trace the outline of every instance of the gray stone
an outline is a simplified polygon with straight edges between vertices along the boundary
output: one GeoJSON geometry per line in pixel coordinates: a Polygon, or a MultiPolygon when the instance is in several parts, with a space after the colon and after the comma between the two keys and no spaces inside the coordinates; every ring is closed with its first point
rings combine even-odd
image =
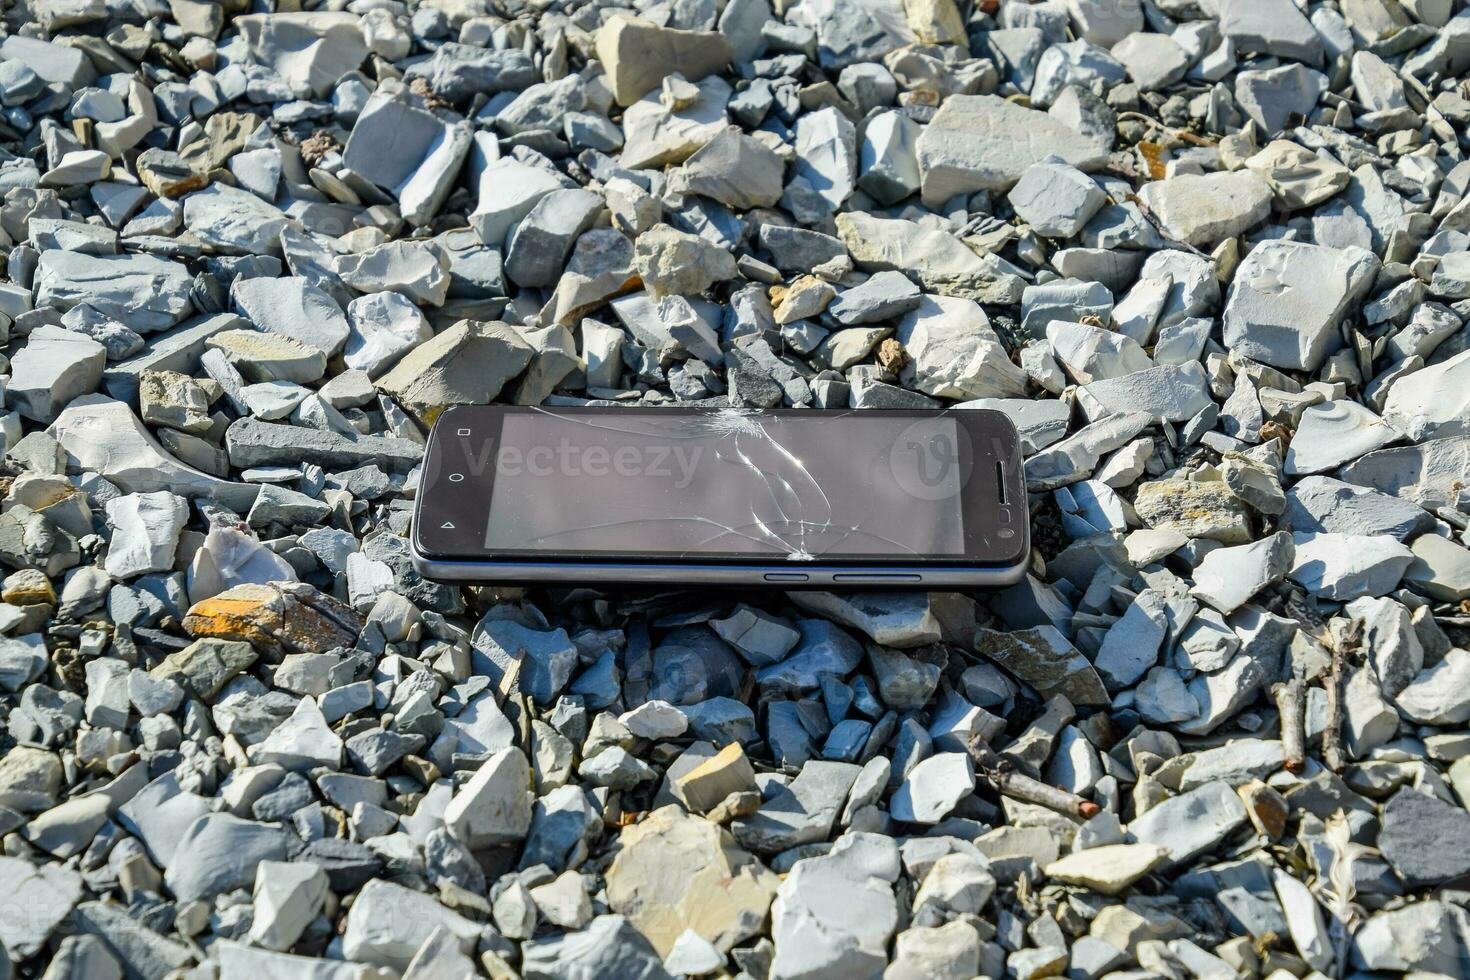
{"type": "Polygon", "coordinates": [[[622,915],[595,916],[585,929],[527,942],[522,949],[521,975],[528,980],[596,980],[603,977],[626,977],[638,980],[672,980],[652,946],[622,915]]]}
{"type": "Polygon", "coordinates": [[[261,466],[295,465],[304,460],[334,470],[375,463],[397,472],[407,471],[422,459],[423,445],[410,440],[387,436],[359,436],[247,418],[232,423],[226,432],[225,441],[232,466],[243,469],[261,466]]]}
{"type": "Polygon", "coordinates": [[[0,923],[0,944],[14,958],[27,959],[40,952],[53,932],[69,915],[82,894],[82,880],[75,871],[53,865],[36,866],[18,857],[0,857],[0,883],[16,909],[25,908],[26,914],[5,915],[0,923]]]}
{"type": "Polygon", "coordinates": [[[218,894],[240,888],[250,888],[255,879],[257,865],[263,861],[285,861],[287,854],[287,836],[280,828],[241,819],[226,813],[213,813],[200,817],[185,830],[176,851],[188,855],[188,860],[171,862],[165,874],[165,883],[178,901],[211,900],[218,894]]]}
{"type": "Polygon", "coordinates": [[[578,660],[577,650],[564,630],[544,631],[529,629],[512,619],[482,621],[475,629],[472,639],[477,672],[486,674],[499,682],[508,675],[513,676],[516,686],[541,704],[552,703],[565,687],[578,660]]]}
{"type": "Polygon", "coordinates": [[[1098,184],[1074,167],[1062,163],[1043,161],[1026,168],[1008,194],[1008,199],[1018,215],[1039,235],[1056,238],[1075,237],[1106,201],[1106,195],[1098,184]]]}
{"type": "Polygon", "coordinates": [[[101,314],[124,323],[137,332],[150,333],[175,325],[192,310],[191,294],[193,279],[183,264],[145,254],[117,255],[89,255],[78,252],[55,250],[42,253],[35,274],[36,306],[48,306],[63,312],[85,303],[101,314]]]}
{"type": "Polygon", "coordinates": [[[948,98],[925,129],[916,144],[924,202],[935,207],[956,194],[967,194],[979,190],[1006,190],[1018,181],[1027,168],[1053,154],[1080,170],[1091,171],[1101,166],[1106,155],[1073,130],[1043,113],[991,96],[956,96],[948,98]]]}
{"type": "Polygon", "coordinates": [[[331,356],[340,352],[349,335],[348,323],[341,309],[329,295],[303,278],[293,277],[276,279],[262,278],[237,281],[230,294],[238,312],[262,331],[286,337],[331,356]]]}
{"type": "MultiPolygon", "coordinates": [[[[903,648],[922,645],[940,639],[940,624],[932,609],[928,595],[921,593],[862,592],[846,594],[823,592],[793,592],[788,595],[797,605],[864,633],[880,645],[903,648]]],[[[801,655],[803,649],[799,648],[793,657],[801,655]]]]}
{"type": "Polygon", "coordinates": [[[1400,438],[1400,433],[1389,423],[1358,403],[1344,399],[1311,406],[1302,412],[1298,430],[1284,462],[1284,472],[1293,476],[1319,473],[1335,469],[1400,438]]]}
{"type": "Polygon", "coordinates": [[[1413,560],[1413,552],[1401,543],[1385,537],[1327,533],[1297,533],[1293,534],[1295,550],[1294,564],[1288,575],[1311,593],[1331,599],[1345,600],[1365,596],[1380,596],[1394,589],[1413,560]]]}
{"type": "Polygon", "coordinates": [[[187,196],[183,203],[183,220],[190,232],[218,251],[236,254],[252,255],[278,253],[281,233],[290,220],[285,214],[253,193],[216,182],[205,189],[187,196]]]}
{"type": "Polygon", "coordinates": [[[1426,526],[1425,510],[1412,503],[1393,496],[1324,476],[1310,476],[1297,481],[1286,494],[1286,509],[1282,516],[1282,529],[1305,533],[1324,532],[1358,535],[1386,534],[1403,541],[1426,526]]]}
{"type": "Polygon", "coordinates": [[[1160,222],[1171,237],[1197,247],[1210,247],[1221,240],[1238,236],[1266,218],[1270,210],[1272,195],[1270,186],[1249,169],[1198,175],[1184,174],[1144,184],[1137,194],[1140,200],[1160,222]]]}
{"type": "Polygon", "coordinates": [[[1470,872],[1470,856],[1466,846],[1470,841],[1470,814],[1462,808],[1409,788],[1403,788],[1383,807],[1382,826],[1377,843],[1385,858],[1407,887],[1418,888],[1439,884],[1470,872]]]}
{"type": "Polygon", "coordinates": [[[845,803],[848,792],[860,772],[860,766],[847,763],[815,760],[804,763],[800,774],[788,785],[781,787],[765,800],[755,814],[735,820],[731,829],[742,846],[759,854],[772,854],[803,844],[826,840],[845,803]]]}
{"type": "Polygon", "coordinates": [[[1227,783],[1214,781],[1157,804],[1128,824],[1128,832],[1141,844],[1155,844],[1168,850],[1168,858],[1163,867],[1170,868],[1185,864],[1197,856],[1212,850],[1247,821],[1245,806],[1227,783]]]}
{"type": "Polygon", "coordinates": [[[941,752],[919,763],[908,774],[890,800],[889,809],[894,819],[911,823],[936,824],[943,820],[963,798],[971,794],[974,787],[974,768],[969,756],[963,752],[941,752]]]}
{"type": "Polygon", "coordinates": [[[1168,614],[1163,597],[1150,588],[1139,593],[1122,617],[1106,633],[1094,662],[1098,674],[1109,690],[1115,691],[1134,684],[1157,662],[1159,647],[1168,630],[1168,614]]]}
{"type": "Polygon", "coordinates": [[[887,961],[887,944],[898,925],[898,906],[892,889],[900,874],[899,851],[891,839],[874,834],[854,833],[843,836],[827,854],[798,861],[781,885],[772,906],[772,932],[776,950],[770,973],[771,980],[793,980],[797,977],[878,975],[887,961]]]}
{"type": "Polygon", "coordinates": [[[394,368],[375,382],[379,390],[392,397],[421,420],[430,423],[444,407],[462,404],[486,404],[495,399],[506,383],[519,374],[531,361],[534,351],[517,332],[504,323],[464,320],[439,333],[402,358],[394,368]]]}
{"type": "Polygon", "coordinates": [[[101,380],[107,352],[103,346],[81,333],[55,326],[44,325],[31,332],[24,347],[17,352],[12,360],[8,395],[14,399],[16,411],[40,423],[52,423],[69,403],[80,396],[95,392],[101,380]]]}
{"type": "Polygon", "coordinates": [[[1226,0],[1219,7],[1219,28],[1222,34],[1232,42],[1241,54],[1269,54],[1310,64],[1319,64],[1323,57],[1322,39],[1315,28],[1295,6],[1285,0],[1226,0]]]}

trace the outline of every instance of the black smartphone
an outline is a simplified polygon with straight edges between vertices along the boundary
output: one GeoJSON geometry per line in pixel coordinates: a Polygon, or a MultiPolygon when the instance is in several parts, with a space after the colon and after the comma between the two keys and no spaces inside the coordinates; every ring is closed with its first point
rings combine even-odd
{"type": "Polygon", "coordinates": [[[1024,574],[1029,552],[1028,513],[1018,433],[1005,414],[988,410],[858,410],[461,406],[443,411],[430,434],[417,495],[412,538],[415,565],[429,578],[458,581],[705,585],[984,587],[1012,584],[1024,574]]]}

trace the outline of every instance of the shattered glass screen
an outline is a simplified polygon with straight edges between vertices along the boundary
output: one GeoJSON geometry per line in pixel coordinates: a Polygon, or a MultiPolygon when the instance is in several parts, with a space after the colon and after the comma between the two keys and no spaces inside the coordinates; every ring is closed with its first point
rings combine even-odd
{"type": "Polygon", "coordinates": [[[815,416],[728,412],[637,415],[626,419],[547,412],[505,415],[498,446],[485,541],[486,549],[598,552],[737,553],[801,560],[824,554],[961,555],[965,544],[961,491],[964,481],[963,430],[951,417],[815,416]]]}

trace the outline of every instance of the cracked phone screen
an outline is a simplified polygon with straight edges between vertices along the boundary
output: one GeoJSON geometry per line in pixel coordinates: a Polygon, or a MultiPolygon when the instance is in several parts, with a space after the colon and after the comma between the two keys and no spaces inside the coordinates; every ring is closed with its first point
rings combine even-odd
{"type": "Polygon", "coordinates": [[[484,543],[489,550],[548,550],[590,553],[719,554],[810,560],[822,555],[959,555],[965,551],[961,492],[969,454],[962,452],[963,428],[944,413],[924,418],[867,415],[769,415],[752,411],[628,415],[547,409],[505,416],[494,460],[495,470],[484,543]]]}

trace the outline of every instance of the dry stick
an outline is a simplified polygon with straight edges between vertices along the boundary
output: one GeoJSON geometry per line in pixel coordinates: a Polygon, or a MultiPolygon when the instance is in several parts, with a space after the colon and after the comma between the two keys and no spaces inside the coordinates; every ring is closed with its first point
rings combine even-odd
{"type": "Polygon", "coordinates": [[[1296,678],[1275,686],[1274,693],[1280,717],[1280,726],[1286,769],[1294,774],[1302,772],[1305,766],[1304,704],[1305,686],[1302,680],[1296,678]]]}
{"type": "Polygon", "coordinates": [[[1343,710],[1341,696],[1342,679],[1345,656],[1355,649],[1361,638],[1362,622],[1355,619],[1344,636],[1330,639],[1331,667],[1325,682],[1327,699],[1327,712],[1326,725],[1323,735],[1323,758],[1328,768],[1335,772],[1341,772],[1347,763],[1342,743],[1343,710]]]}
{"type": "Polygon", "coordinates": [[[1048,785],[1016,771],[1010,763],[995,753],[979,738],[972,738],[968,744],[969,753],[974,761],[979,775],[983,777],[1001,794],[1020,801],[1037,805],[1080,819],[1087,819],[1098,813],[1101,808],[1096,804],[1067,791],[1048,785]]]}

